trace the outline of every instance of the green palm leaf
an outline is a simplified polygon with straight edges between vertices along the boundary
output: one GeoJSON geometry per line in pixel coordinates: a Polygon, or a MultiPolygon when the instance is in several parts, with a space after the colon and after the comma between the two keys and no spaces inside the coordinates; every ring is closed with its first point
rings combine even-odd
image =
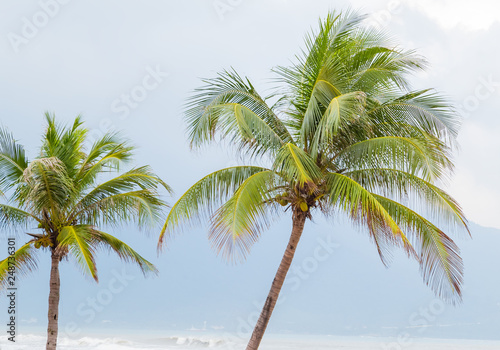
{"type": "Polygon", "coordinates": [[[67,173],[70,178],[74,176],[78,170],[77,168],[80,162],[81,156],[81,149],[86,137],[87,130],[80,127],[83,123],[80,116],[76,117],[70,128],[65,128],[57,124],[55,120],[55,116],[48,113],[46,113],[47,128],[42,147],[42,157],[47,158],[57,158],[64,166],[67,173]]]}
{"type": "Polygon", "coordinates": [[[104,171],[111,170],[119,170],[120,164],[127,162],[131,159],[131,153],[133,148],[120,140],[116,134],[107,134],[93,144],[89,153],[85,159],[83,160],[79,170],[75,177],[75,182],[81,190],[83,190],[93,185],[98,175],[104,171]]]}
{"type": "Polygon", "coordinates": [[[346,148],[336,156],[337,169],[345,168],[349,170],[356,170],[364,168],[390,168],[402,170],[421,177],[427,181],[434,181],[445,176],[448,169],[452,166],[448,154],[448,149],[444,148],[439,140],[430,137],[426,138],[412,138],[396,136],[384,136],[370,139],[356,143],[346,148]]]}
{"type": "Polygon", "coordinates": [[[16,278],[27,274],[37,268],[37,264],[36,251],[33,246],[33,242],[32,241],[25,244],[20,248],[9,258],[0,261],[0,290],[8,288],[9,286],[9,266],[15,266],[15,272],[11,276],[16,278]]]}
{"type": "Polygon", "coordinates": [[[65,208],[67,204],[75,195],[73,183],[69,177],[64,163],[55,156],[50,158],[39,158],[32,161],[24,172],[24,181],[18,189],[15,198],[21,205],[26,207],[30,212],[37,212],[48,211],[55,222],[61,222],[61,218],[64,214],[65,208]]]}
{"type": "Polygon", "coordinates": [[[129,191],[136,189],[155,191],[161,186],[171,194],[171,188],[157,176],[154,174],[149,166],[142,166],[144,167],[134,168],[112,179],[98,185],[82,198],[80,199],[79,203],[75,205],[75,208],[79,208],[86,207],[106,197],[129,191]]]}
{"type": "Polygon", "coordinates": [[[282,147],[276,156],[275,161],[272,168],[285,179],[295,184],[304,185],[305,183],[312,184],[322,176],[321,171],[312,158],[303,150],[293,144],[289,143],[282,147]]]}
{"type": "MultiPolygon", "coordinates": [[[[348,126],[348,124],[354,122],[363,115],[366,96],[363,92],[353,92],[338,96],[329,101],[326,109],[320,121],[314,130],[314,134],[312,143],[310,147],[312,155],[316,155],[323,147],[322,145],[331,143],[338,133],[340,128],[348,126]]],[[[305,119],[303,125],[307,125],[307,121],[305,119]]]]}
{"type": "Polygon", "coordinates": [[[430,222],[410,209],[396,202],[378,195],[373,195],[377,199],[403,229],[415,241],[414,245],[418,250],[421,270],[425,283],[431,287],[439,296],[447,300],[454,302],[461,299],[461,289],[463,282],[463,264],[458,246],[443,231],[439,229],[430,222]]]}
{"type": "Polygon", "coordinates": [[[271,200],[274,196],[272,191],[276,186],[276,174],[270,170],[256,173],[247,178],[238,188],[232,197],[223,205],[217,210],[212,219],[212,224],[210,230],[209,238],[217,252],[222,252],[223,256],[228,259],[234,261],[240,261],[244,259],[249,252],[251,247],[258,239],[261,232],[269,226],[269,218],[268,211],[276,204],[271,200]]]}
{"type": "Polygon", "coordinates": [[[434,220],[440,221],[448,227],[453,227],[458,228],[462,227],[468,230],[467,221],[463,212],[459,204],[447,193],[431,183],[419,177],[409,173],[394,169],[376,168],[374,169],[365,169],[347,172],[343,174],[348,176],[372,192],[376,192],[384,196],[392,196],[396,198],[400,201],[409,198],[414,198],[415,206],[420,207],[431,215],[434,220]]]}
{"type": "Polygon", "coordinates": [[[426,90],[415,91],[387,101],[376,106],[368,112],[369,116],[385,123],[388,128],[394,125],[405,124],[411,125],[430,134],[440,138],[445,138],[450,142],[454,143],[461,123],[457,120],[456,115],[447,100],[432,90],[428,89],[426,90]]]}
{"type": "Polygon", "coordinates": [[[6,229],[21,228],[26,228],[30,222],[41,222],[41,220],[32,214],[18,208],[4,204],[0,204],[0,228],[6,229]]]}
{"type": "Polygon", "coordinates": [[[217,171],[206,176],[197,182],[182,195],[173,206],[170,211],[160,234],[158,248],[161,248],[166,234],[171,235],[176,228],[181,229],[183,223],[188,223],[202,218],[208,219],[218,207],[231,197],[232,193],[237,190],[244,181],[254,174],[269,170],[261,167],[243,166],[236,166],[217,171]]]}
{"type": "Polygon", "coordinates": [[[4,192],[14,186],[19,181],[28,165],[28,160],[25,154],[24,148],[16,142],[11,133],[0,127],[0,193],[4,192]]]}
{"type": "Polygon", "coordinates": [[[104,232],[93,229],[91,232],[92,236],[92,240],[98,244],[98,245],[113,251],[119,256],[119,258],[127,262],[135,262],[141,269],[145,276],[150,273],[157,274],[158,272],[154,265],[145,259],[139,254],[129,246],[120,240],[113,236],[104,232]]]}
{"type": "Polygon", "coordinates": [[[403,247],[409,256],[415,255],[414,249],[406,236],[387,210],[382,205],[373,194],[352,179],[344,175],[335,173],[329,173],[326,179],[326,191],[329,203],[334,207],[347,214],[355,222],[361,226],[367,228],[378,249],[382,261],[386,264],[391,255],[389,250],[391,246],[399,246],[403,247]]]}
{"type": "Polygon", "coordinates": [[[57,239],[58,241],[58,249],[60,253],[64,253],[67,251],[74,257],[84,273],[90,275],[94,280],[98,281],[97,270],[95,263],[95,249],[92,243],[92,227],[87,225],[77,225],[73,226],[67,226],[63,227],[57,239]]]}
{"type": "MultiPolygon", "coordinates": [[[[404,51],[400,49],[393,49],[377,46],[372,46],[359,50],[353,59],[348,62],[354,63],[349,67],[351,72],[351,89],[364,91],[367,93],[375,93],[379,94],[380,90],[389,89],[395,86],[403,90],[407,89],[409,85],[405,75],[414,71],[423,69],[426,64],[422,58],[416,55],[414,51],[404,51]]],[[[369,38],[375,33],[366,32],[363,34],[369,38]]]]}
{"type": "Polygon", "coordinates": [[[257,155],[272,149],[277,149],[285,142],[292,142],[292,138],[285,126],[261,97],[257,93],[249,81],[245,82],[236,72],[225,71],[216,78],[205,80],[206,86],[198,89],[188,105],[187,114],[189,138],[192,146],[197,147],[213,139],[216,134],[224,138],[228,138],[242,149],[249,150],[251,154],[257,155]]]}
{"type": "Polygon", "coordinates": [[[162,208],[166,206],[166,203],[160,199],[157,194],[147,189],[143,189],[106,196],[77,209],[70,217],[88,225],[121,225],[130,222],[136,222],[139,226],[148,225],[153,225],[160,219],[162,208]]]}

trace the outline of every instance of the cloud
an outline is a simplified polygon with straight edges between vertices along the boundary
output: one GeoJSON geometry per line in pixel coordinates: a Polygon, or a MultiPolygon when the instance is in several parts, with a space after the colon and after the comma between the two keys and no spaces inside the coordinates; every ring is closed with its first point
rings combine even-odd
{"type": "Polygon", "coordinates": [[[464,125],[459,139],[462,145],[462,154],[457,164],[456,174],[450,187],[452,193],[463,207],[466,214],[470,220],[480,223],[485,226],[500,228],[500,223],[498,219],[499,208],[498,199],[500,196],[500,189],[498,185],[498,175],[500,172],[500,164],[492,158],[497,155],[500,148],[500,139],[498,136],[500,132],[500,127],[489,127],[481,126],[471,121],[467,121],[464,125]]]}
{"type": "Polygon", "coordinates": [[[495,22],[500,20],[500,4],[495,0],[476,0],[473,4],[467,0],[407,0],[406,2],[411,6],[421,11],[441,25],[444,29],[451,29],[459,26],[471,30],[486,30],[495,22]]]}

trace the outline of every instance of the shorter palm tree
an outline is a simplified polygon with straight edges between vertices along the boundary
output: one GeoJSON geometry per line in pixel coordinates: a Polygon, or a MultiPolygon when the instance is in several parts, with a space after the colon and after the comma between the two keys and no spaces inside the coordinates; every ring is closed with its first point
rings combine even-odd
{"type": "MultiPolygon", "coordinates": [[[[0,129],[0,189],[9,204],[0,204],[0,229],[17,229],[38,226],[38,233],[26,233],[32,238],[13,254],[17,274],[24,274],[36,268],[39,250],[51,253],[51,264],[47,339],[46,350],[56,349],[58,330],[58,309],[60,294],[59,264],[63,258],[72,257],[86,274],[98,281],[95,253],[103,248],[113,251],[123,260],[136,263],[145,275],[158,272],[155,267],[125,243],[100,229],[102,225],[114,226],[132,221],[141,227],[157,222],[166,203],[160,199],[158,190],[162,188],[170,193],[170,189],[148,166],[136,167],[104,182],[98,183],[101,173],[119,172],[120,165],[131,160],[133,149],[116,134],[108,133],[91,144],[87,152],[88,130],[83,127],[79,116],[70,127],[62,127],[55,122],[54,116],[46,114],[47,126],[39,156],[29,162],[24,150],[5,129],[0,129]]],[[[0,261],[0,289],[8,285],[9,260],[0,261]]]]}

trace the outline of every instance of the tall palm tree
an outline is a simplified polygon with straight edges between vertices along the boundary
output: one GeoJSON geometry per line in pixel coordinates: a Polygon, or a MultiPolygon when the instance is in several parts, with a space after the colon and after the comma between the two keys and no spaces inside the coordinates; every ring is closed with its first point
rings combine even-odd
{"type": "Polygon", "coordinates": [[[274,308],[307,220],[318,214],[349,217],[358,227],[366,229],[384,264],[388,263],[392,246],[399,247],[419,262],[424,281],[442,298],[453,301],[460,300],[463,269],[458,247],[438,226],[453,229],[468,226],[458,203],[439,187],[451,172],[453,165],[450,157],[459,127],[459,120],[445,99],[432,90],[411,91],[408,80],[409,73],[423,69],[426,62],[414,53],[391,45],[383,34],[362,27],[363,16],[349,12],[344,14],[330,13],[320,24],[318,31],[306,37],[305,48],[291,67],[279,67],[274,70],[281,85],[269,98],[262,98],[248,79],[240,77],[234,70],[221,72],[216,78],[205,80],[203,87],[196,89],[186,109],[189,137],[192,147],[198,147],[210,142],[225,139],[251,161],[258,159],[269,166],[234,166],[211,173],[193,185],[172,207],[160,236],[159,245],[180,226],[196,219],[210,219],[209,237],[214,248],[232,261],[242,261],[273,219],[283,213],[291,214],[293,227],[289,241],[247,349],[253,350],[258,348],[274,308]]]}
{"type": "MultiPolygon", "coordinates": [[[[100,230],[100,226],[119,225],[128,221],[143,226],[156,222],[165,204],[159,197],[158,190],[162,187],[170,192],[169,187],[146,166],[133,168],[103,182],[99,182],[101,173],[118,172],[120,165],[131,160],[133,149],[116,134],[108,133],[91,144],[87,132],[78,116],[70,127],[63,127],[55,122],[54,116],[46,114],[47,126],[38,158],[28,160],[23,147],[4,129],[0,129],[0,191],[9,195],[7,204],[0,204],[0,228],[5,229],[27,229],[37,225],[39,233],[27,233],[32,238],[14,253],[15,268],[18,274],[23,274],[36,268],[39,249],[51,254],[51,263],[47,339],[46,350],[56,349],[58,330],[58,309],[60,293],[59,265],[62,259],[68,257],[73,258],[85,273],[98,281],[95,253],[103,248],[113,251],[123,260],[136,263],[144,274],[157,272],[156,268],[124,242],[109,234],[100,230]]],[[[8,283],[9,264],[7,259],[0,262],[0,287],[6,287],[8,283]]]]}

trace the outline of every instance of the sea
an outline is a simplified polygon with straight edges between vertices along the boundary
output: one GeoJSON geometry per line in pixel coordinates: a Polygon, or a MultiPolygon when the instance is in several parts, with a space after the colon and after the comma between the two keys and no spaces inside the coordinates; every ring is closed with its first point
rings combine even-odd
{"type": "MultiPolygon", "coordinates": [[[[351,350],[484,350],[500,350],[500,341],[488,340],[432,339],[399,337],[383,338],[373,336],[351,337],[320,335],[272,335],[266,335],[260,347],[263,350],[324,350],[328,349],[351,350]]],[[[73,339],[61,337],[58,342],[58,350],[86,350],[90,349],[105,350],[179,350],[187,349],[192,350],[206,349],[223,350],[244,350],[248,340],[221,334],[193,334],[173,335],[166,332],[165,335],[158,334],[152,335],[125,335],[116,337],[96,336],[89,336],[73,339]]],[[[46,339],[44,334],[18,334],[15,339],[15,343],[8,341],[7,336],[0,336],[0,350],[44,350],[46,339]]]]}

